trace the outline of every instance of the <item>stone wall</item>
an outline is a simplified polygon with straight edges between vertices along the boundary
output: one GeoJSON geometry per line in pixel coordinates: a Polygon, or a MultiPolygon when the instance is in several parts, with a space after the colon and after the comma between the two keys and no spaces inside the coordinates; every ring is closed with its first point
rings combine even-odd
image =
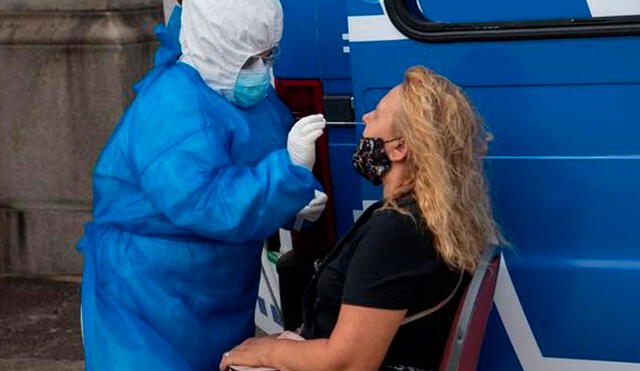
{"type": "Polygon", "coordinates": [[[122,113],[133,97],[131,86],[150,68],[154,51],[157,45],[151,29],[162,20],[162,0],[3,0],[0,4],[0,272],[35,274],[76,274],[81,272],[82,258],[74,247],[81,235],[84,223],[90,219],[91,201],[91,173],[99,153],[122,113]]]}

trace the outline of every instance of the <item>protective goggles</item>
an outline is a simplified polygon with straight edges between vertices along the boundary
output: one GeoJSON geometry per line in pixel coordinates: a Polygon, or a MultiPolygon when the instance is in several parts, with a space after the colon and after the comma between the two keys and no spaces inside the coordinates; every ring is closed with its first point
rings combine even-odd
{"type": "Polygon", "coordinates": [[[264,63],[264,65],[269,67],[273,66],[279,54],[279,48],[280,47],[276,46],[264,52],[254,56],[249,57],[245,65],[248,66],[252,66],[260,60],[264,63]]]}

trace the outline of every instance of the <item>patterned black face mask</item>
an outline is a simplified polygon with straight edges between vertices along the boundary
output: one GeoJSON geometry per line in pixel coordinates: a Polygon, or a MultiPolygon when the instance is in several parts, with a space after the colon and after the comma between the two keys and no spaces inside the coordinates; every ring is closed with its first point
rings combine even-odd
{"type": "Polygon", "coordinates": [[[385,141],[381,138],[371,137],[362,137],[352,158],[352,164],[358,173],[369,180],[375,185],[380,185],[382,176],[390,170],[391,166],[391,162],[385,150],[385,144],[402,139],[399,137],[385,141]]]}

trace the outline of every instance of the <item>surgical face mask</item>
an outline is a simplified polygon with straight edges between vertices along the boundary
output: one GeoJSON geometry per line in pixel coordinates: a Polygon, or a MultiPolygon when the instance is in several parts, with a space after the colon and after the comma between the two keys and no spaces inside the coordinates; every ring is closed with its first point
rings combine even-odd
{"type": "Polygon", "coordinates": [[[235,104],[241,107],[246,108],[253,106],[260,102],[267,96],[268,90],[271,84],[271,76],[269,68],[262,63],[260,67],[248,69],[242,69],[239,73],[235,84],[233,96],[235,104]]]}
{"type": "Polygon", "coordinates": [[[385,149],[385,144],[402,139],[400,137],[385,141],[381,138],[371,137],[362,137],[352,158],[352,163],[357,172],[375,185],[380,185],[382,181],[382,177],[391,169],[391,161],[388,156],[385,149]]]}

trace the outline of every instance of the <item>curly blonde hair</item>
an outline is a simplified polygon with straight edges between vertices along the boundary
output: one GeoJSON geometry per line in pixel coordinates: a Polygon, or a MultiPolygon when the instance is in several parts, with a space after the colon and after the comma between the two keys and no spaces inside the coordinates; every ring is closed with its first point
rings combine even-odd
{"type": "Polygon", "coordinates": [[[484,250],[489,244],[496,244],[504,242],[493,216],[484,173],[482,156],[486,154],[490,136],[484,129],[481,120],[467,97],[462,90],[445,78],[421,66],[416,66],[407,70],[404,81],[400,88],[402,99],[402,107],[394,124],[397,131],[403,138],[408,150],[409,179],[388,200],[388,205],[395,208],[395,199],[403,194],[412,193],[428,227],[434,236],[435,246],[441,258],[453,269],[474,273],[484,250]]]}

